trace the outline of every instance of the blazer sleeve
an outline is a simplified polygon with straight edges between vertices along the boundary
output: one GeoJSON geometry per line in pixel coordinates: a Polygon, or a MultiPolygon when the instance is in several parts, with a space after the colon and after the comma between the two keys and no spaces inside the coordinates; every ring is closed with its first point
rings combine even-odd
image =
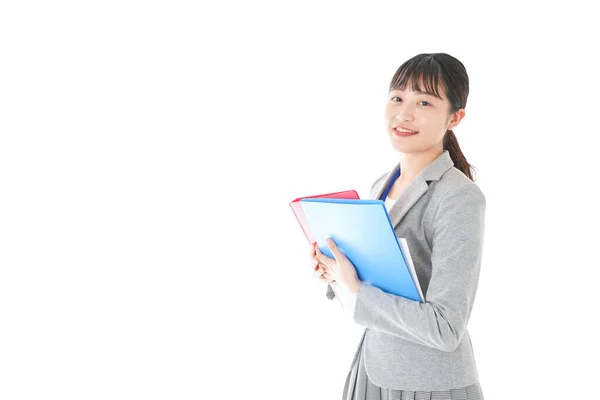
{"type": "Polygon", "coordinates": [[[451,190],[440,200],[433,222],[432,251],[431,259],[432,273],[424,303],[387,293],[363,281],[357,293],[354,321],[358,324],[368,328],[381,331],[426,346],[449,352],[455,350],[462,340],[472,308],[479,280],[484,234],[486,200],[479,187],[474,184],[467,184],[451,190]]]}

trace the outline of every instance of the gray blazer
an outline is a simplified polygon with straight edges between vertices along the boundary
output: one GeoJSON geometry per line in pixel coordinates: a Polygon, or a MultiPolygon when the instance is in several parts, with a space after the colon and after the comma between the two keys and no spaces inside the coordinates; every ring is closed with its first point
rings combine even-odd
{"type": "MultiPolygon", "coordinates": [[[[365,368],[371,381],[380,387],[400,390],[423,391],[438,391],[464,387],[478,382],[478,374],[467,326],[475,298],[479,278],[483,244],[486,200],[480,188],[455,167],[447,149],[419,173],[404,191],[388,212],[397,237],[406,238],[414,265],[425,299],[424,303],[389,294],[365,282],[361,283],[356,300],[356,305],[353,318],[356,323],[366,328],[363,338],[365,368]]],[[[379,200],[393,175],[401,167],[399,162],[391,171],[378,178],[371,187],[370,198],[379,200]]],[[[333,300],[335,293],[328,284],[326,297],[333,300]]]]}

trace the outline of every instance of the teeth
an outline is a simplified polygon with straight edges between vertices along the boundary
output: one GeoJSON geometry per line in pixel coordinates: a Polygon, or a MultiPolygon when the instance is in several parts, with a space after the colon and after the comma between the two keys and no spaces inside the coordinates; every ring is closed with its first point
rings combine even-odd
{"type": "Polygon", "coordinates": [[[399,128],[397,128],[395,129],[401,132],[412,133],[416,133],[416,131],[412,131],[407,129],[399,128]]]}

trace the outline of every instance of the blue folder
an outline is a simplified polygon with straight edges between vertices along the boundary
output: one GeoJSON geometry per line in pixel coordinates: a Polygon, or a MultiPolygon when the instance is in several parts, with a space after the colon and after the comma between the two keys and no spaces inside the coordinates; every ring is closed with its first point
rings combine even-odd
{"type": "Polygon", "coordinates": [[[421,300],[383,201],[379,200],[322,198],[311,198],[299,200],[303,209],[320,250],[329,257],[334,258],[326,242],[326,238],[332,238],[339,248],[354,265],[360,280],[379,288],[385,292],[417,301],[421,300]]]}

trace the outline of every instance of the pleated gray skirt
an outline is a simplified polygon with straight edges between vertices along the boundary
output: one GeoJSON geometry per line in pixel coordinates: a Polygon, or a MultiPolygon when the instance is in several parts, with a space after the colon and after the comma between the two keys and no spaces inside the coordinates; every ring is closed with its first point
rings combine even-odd
{"type": "Polygon", "coordinates": [[[346,379],[342,400],[445,400],[482,400],[484,399],[480,384],[478,383],[466,387],[444,391],[415,391],[388,389],[382,388],[370,381],[367,375],[364,364],[363,349],[364,335],[356,352],[356,353],[349,372],[346,379]]]}

